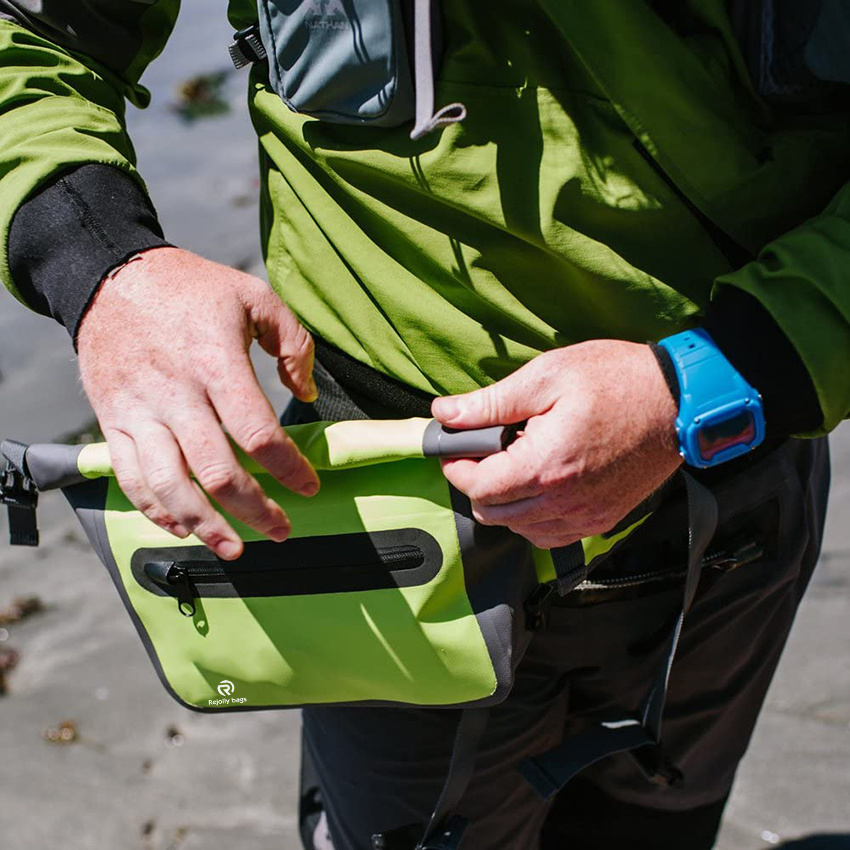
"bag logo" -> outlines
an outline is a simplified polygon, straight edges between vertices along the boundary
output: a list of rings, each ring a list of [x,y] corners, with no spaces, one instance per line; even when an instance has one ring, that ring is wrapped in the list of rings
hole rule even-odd
[[[308,8],[304,20],[304,25],[309,29],[339,30],[351,28],[341,0],[308,0],[307,4]]]
[[[247,697],[236,697],[232,696],[235,690],[235,686],[231,680],[223,680],[217,685],[217,690],[223,699],[208,699],[208,705],[215,706],[247,703]]]

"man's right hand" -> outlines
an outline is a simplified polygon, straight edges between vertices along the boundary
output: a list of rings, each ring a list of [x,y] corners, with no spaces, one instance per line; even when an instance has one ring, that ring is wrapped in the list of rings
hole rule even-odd
[[[79,363],[83,384],[109,446],[117,480],[132,503],[155,523],[181,538],[193,532],[222,559],[234,559],[242,553],[242,540],[206,497],[204,490],[228,513],[274,540],[283,541],[290,531],[288,518],[238,462],[222,426],[235,442],[285,486],[308,497],[319,490],[316,473],[284,432],[257,381],[248,353],[253,337],[277,360],[280,378],[299,400],[313,401],[317,393],[312,377],[313,346],[311,337],[263,280],[175,248],[159,248],[147,251],[104,282],[84,316],[78,335]]]

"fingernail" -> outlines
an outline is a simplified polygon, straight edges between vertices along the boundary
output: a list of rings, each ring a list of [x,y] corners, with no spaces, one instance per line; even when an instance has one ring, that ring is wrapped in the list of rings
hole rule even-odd
[[[188,537],[190,531],[181,525],[177,524],[172,526],[171,533],[175,536],[182,539]]]
[[[304,485],[300,488],[298,492],[302,495],[306,497],[311,497],[315,495],[319,490],[319,486],[318,482],[314,481],[310,481]]]
[[[227,560],[232,560],[237,558],[241,552],[241,545],[234,541],[226,541],[221,543],[218,549],[218,552],[220,556]]]
[[[449,420],[456,418],[460,413],[460,406],[455,397],[444,397],[437,400],[437,408],[441,417],[441,418]]]
[[[271,530],[268,535],[269,537],[277,542],[283,542],[288,537],[291,530],[289,526],[281,525]]]

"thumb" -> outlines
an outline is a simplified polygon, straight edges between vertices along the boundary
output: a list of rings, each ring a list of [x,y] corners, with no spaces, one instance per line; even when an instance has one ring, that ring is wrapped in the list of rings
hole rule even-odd
[[[457,428],[479,428],[493,425],[517,423],[543,412],[548,408],[547,394],[541,384],[531,362],[502,380],[486,387],[461,395],[441,397],[433,401],[431,410],[434,417],[445,425]]]
[[[257,303],[249,307],[255,335],[262,349],[278,359],[278,372],[281,380],[300,401],[313,402],[319,394],[312,376],[314,361],[314,346],[312,337],[286,306],[274,293],[270,292]]]

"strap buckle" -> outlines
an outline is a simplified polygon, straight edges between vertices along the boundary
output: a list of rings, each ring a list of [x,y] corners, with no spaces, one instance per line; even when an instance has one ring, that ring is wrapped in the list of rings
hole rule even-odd
[[[19,470],[11,461],[7,460],[6,467],[0,479],[0,504],[7,504],[11,545],[38,546],[39,540],[36,512],[38,501],[38,490],[33,480]]]
[[[548,620],[547,613],[556,591],[552,583],[545,583],[537,586],[525,602],[524,607],[526,618],[526,628],[530,631],[541,631],[546,628]]]
[[[260,36],[259,25],[255,24],[233,34],[233,40],[228,49],[232,62],[237,70],[263,60],[268,56]]]
[[[459,850],[464,833],[469,824],[467,819],[458,815],[451,815],[432,837],[422,838],[422,824],[411,824],[378,834],[372,836],[371,850]]]
[[[410,824],[381,833],[373,834],[372,839],[371,850],[416,850],[423,828],[421,824]]]
[[[458,850],[461,844],[464,833],[469,824],[467,819],[459,815],[452,815],[444,824],[436,834],[417,845],[417,850]]]

